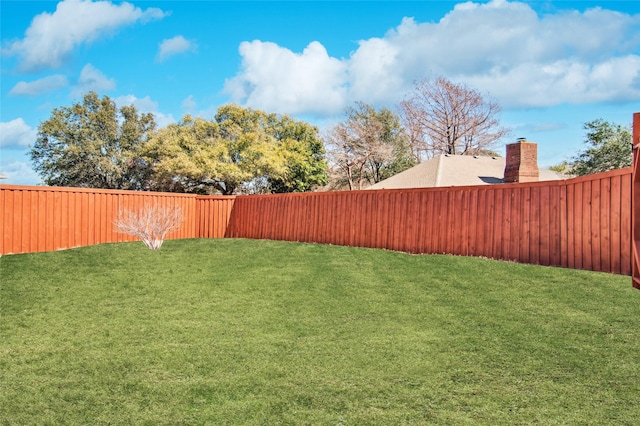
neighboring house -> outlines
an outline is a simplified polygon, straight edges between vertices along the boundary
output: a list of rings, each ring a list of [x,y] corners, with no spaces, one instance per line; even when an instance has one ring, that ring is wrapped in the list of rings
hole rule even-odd
[[[458,186],[497,184],[511,182],[525,182],[558,180],[565,179],[566,176],[547,169],[539,169],[537,163],[537,143],[520,140],[516,143],[507,145],[507,157],[466,156],[462,155],[440,155],[371,186],[366,189],[390,189]]]

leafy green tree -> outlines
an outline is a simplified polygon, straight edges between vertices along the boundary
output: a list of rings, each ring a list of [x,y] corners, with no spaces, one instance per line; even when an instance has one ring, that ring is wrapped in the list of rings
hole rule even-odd
[[[201,189],[205,184],[206,177],[214,173],[215,159],[219,151],[213,141],[216,134],[215,126],[211,122],[201,119],[195,119],[187,115],[178,123],[173,123],[156,131],[142,150],[142,157],[153,166],[149,183],[151,189],[159,191],[207,193]]]
[[[282,117],[270,115],[270,123],[266,130],[269,135],[275,139],[282,156],[285,169],[283,175],[275,175],[269,176],[268,185],[271,191],[276,193],[299,192],[311,191],[314,187],[326,185],[328,178],[328,168],[325,158],[325,149],[317,128],[301,121],[296,121],[287,116]]]
[[[548,169],[557,173],[570,175],[571,173],[572,175],[572,170],[573,165],[566,160],[563,160],[563,161],[557,164],[548,167]]]
[[[37,139],[29,154],[35,169],[47,185],[119,189],[144,189],[149,171],[148,165],[138,156],[138,150],[155,127],[155,122],[152,114],[139,114],[134,106],[126,106],[118,109],[114,101],[106,96],[100,98],[94,91],[84,95],[83,101],[68,107],[61,107],[53,110],[50,118],[39,125]]]
[[[145,149],[145,158],[153,165],[152,188],[178,192],[210,193],[216,190],[227,196],[240,191],[247,192],[280,192],[305,191],[326,182],[326,166],[322,144],[315,128],[303,122],[297,122],[286,116],[280,116],[234,105],[227,105],[219,108],[213,121],[187,116],[180,122],[157,131]]]
[[[359,102],[353,107],[345,109],[346,119],[333,127],[328,132],[326,138],[326,144],[329,149],[329,154],[336,178],[335,185],[346,184],[351,189],[362,189],[366,183],[376,183],[413,166],[414,162],[409,141],[398,117],[389,110],[385,108],[378,110],[367,104]]]
[[[573,162],[572,173],[580,176],[608,171],[631,166],[632,162],[632,134],[630,128],[617,124],[610,123],[601,119],[597,119],[584,124],[586,135],[585,143],[587,147],[584,151],[580,152]]]

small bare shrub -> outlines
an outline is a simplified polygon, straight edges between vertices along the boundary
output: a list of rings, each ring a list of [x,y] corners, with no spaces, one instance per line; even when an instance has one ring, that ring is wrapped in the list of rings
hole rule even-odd
[[[160,249],[167,234],[177,230],[181,225],[184,219],[180,208],[176,207],[160,207],[156,205],[148,205],[141,210],[135,211],[125,210],[121,212],[118,218],[114,223],[116,227],[117,232],[135,236],[140,238],[149,249],[156,250]]]

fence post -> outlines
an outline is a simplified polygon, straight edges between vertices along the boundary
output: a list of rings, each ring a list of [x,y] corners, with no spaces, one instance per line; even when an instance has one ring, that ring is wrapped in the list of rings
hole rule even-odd
[[[632,283],[635,288],[640,289],[640,111],[633,114],[633,137],[632,141],[633,147],[633,161],[632,184],[632,275]]]

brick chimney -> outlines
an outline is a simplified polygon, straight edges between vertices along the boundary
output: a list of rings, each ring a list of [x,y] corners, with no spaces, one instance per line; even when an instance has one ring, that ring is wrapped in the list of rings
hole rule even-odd
[[[525,182],[537,182],[539,179],[539,171],[537,161],[537,143],[525,141],[525,138],[519,138],[517,142],[506,145],[506,165],[504,173],[504,183]]]

